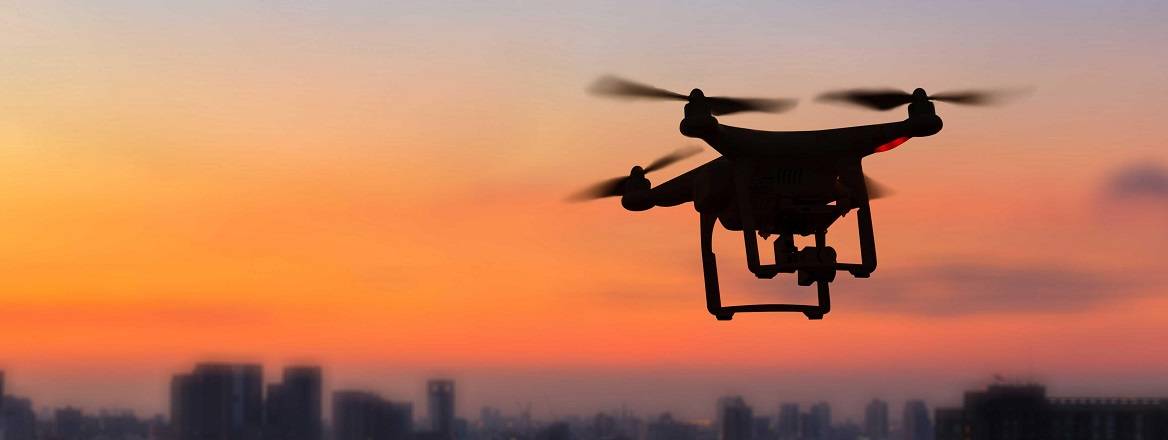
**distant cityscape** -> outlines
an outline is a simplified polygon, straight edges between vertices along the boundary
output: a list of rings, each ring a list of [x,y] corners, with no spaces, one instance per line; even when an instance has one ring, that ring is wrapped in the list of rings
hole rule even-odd
[[[0,440],[522,440],[1047,440],[1141,440],[1168,439],[1168,399],[1106,398],[1050,398],[1041,384],[997,384],[965,393],[962,407],[930,409],[923,400],[908,400],[902,405],[897,419],[889,402],[875,398],[865,405],[862,422],[832,420],[832,406],[825,401],[804,405],[792,402],[753,407],[740,396],[725,396],[711,403],[712,419],[700,421],[681,420],[666,412],[642,419],[627,410],[535,420],[529,406],[509,415],[496,408],[482,407],[476,421],[455,416],[456,383],[445,378],[427,381],[424,414],[415,414],[414,403],[388,400],[370,390],[333,390],[331,417],[325,418],[322,370],[317,366],[285,367],[279,382],[264,385],[262,366],[253,364],[203,363],[171,379],[169,415],[142,417],[127,411],[103,411],[92,415],[72,406],[35,412],[32,399],[5,394],[5,373],[0,370]]]

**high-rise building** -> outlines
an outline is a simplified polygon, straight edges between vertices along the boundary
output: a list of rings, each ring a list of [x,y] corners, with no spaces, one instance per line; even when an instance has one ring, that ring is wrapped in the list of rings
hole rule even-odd
[[[863,433],[871,440],[887,440],[889,436],[889,422],[888,403],[879,399],[873,399],[866,407],[865,412]]]
[[[80,409],[71,407],[67,407],[58,409],[54,412],[53,429],[56,440],[80,440],[83,435],[83,426],[85,422],[85,417]]]
[[[263,430],[262,367],[258,365],[218,364],[198,364],[192,373],[174,376],[171,386],[171,414],[173,430],[178,440],[260,440]]]
[[[295,366],[284,369],[282,383],[269,384],[267,399],[265,403],[265,419],[264,438],[271,440],[320,440],[322,436],[322,376],[320,367],[308,366]]]
[[[716,436],[720,437],[723,424],[723,418],[726,407],[734,405],[743,398],[739,396],[722,396],[717,399],[712,427]]]
[[[354,440],[375,439],[379,438],[379,425],[382,421],[382,399],[375,394],[359,391],[335,391],[333,395],[333,415],[332,420],[335,440]]]
[[[287,400],[285,396],[283,383],[274,383],[267,385],[264,404],[264,426],[263,437],[267,440],[281,440],[286,433],[289,420],[287,404]]]
[[[333,417],[334,433],[333,440],[404,440],[412,438],[413,430],[412,417],[412,404],[388,401],[373,393],[361,391],[338,391],[333,393]]]
[[[937,408],[935,411],[935,440],[966,440],[971,438],[967,422],[965,419],[965,412],[960,408]]]
[[[753,431],[753,412],[741,396],[730,396],[719,399],[717,407],[718,412],[716,420],[719,422],[716,426],[719,440],[751,440]]]
[[[811,406],[803,427],[802,438],[806,440],[829,440],[831,436],[832,419],[831,418],[831,406],[826,402],[820,402]]]
[[[505,421],[501,411],[501,410],[493,407],[485,406],[480,410],[480,425],[485,432],[489,434],[493,434],[499,431],[504,427]]]
[[[3,403],[0,407],[0,431],[3,435],[3,440],[37,440],[36,418],[32,408],[32,404],[29,399],[12,396],[7,396],[2,399]]]
[[[430,424],[430,429],[438,438],[447,439],[453,438],[454,432],[455,404],[455,396],[454,381],[441,379],[427,381],[427,414]]]
[[[921,400],[910,400],[905,402],[902,420],[902,429],[905,440],[933,440],[933,425],[925,402]]]
[[[780,440],[797,440],[800,436],[800,411],[798,403],[781,403],[777,423],[777,435]]]
[[[963,408],[936,409],[936,440],[1044,439],[1109,440],[1168,439],[1168,398],[1151,399],[1143,398],[1051,398],[1046,396],[1044,386],[1032,385],[993,385],[984,390],[965,392]]]
[[[387,427],[385,431],[388,433],[387,440],[404,440],[412,438],[414,432],[413,417],[413,404],[405,402],[388,402],[384,408],[385,423]]]
[[[753,418],[751,440],[774,440],[775,436],[771,418],[764,416],[757,416]]]

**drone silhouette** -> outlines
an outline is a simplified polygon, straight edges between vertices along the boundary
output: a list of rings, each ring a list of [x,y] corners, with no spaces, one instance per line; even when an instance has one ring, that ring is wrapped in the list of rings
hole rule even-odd
[[[918,87],[911,93],[890,89],[853,89],[819,95],[821,101],[851,104],[877,110],[888,110],[908,104],[908,118],[898,122],[810,131],[761,131],[720,124],[715,117],[749,111],[780,112],[794,108],[796,100],[711,97],[696,88],[686,95],[606,75],[590,87],[594,94],[624,98],[647,98],[686,101],[680,133],[703,141],[722,155],[653,188],[646,175],[702,151],[697,147],[681,149],[643,166],[634,166],[627,176],[605,180],[569,197],[573,202],[620,195],[622,207],[632,212],[692,202],[700,217],[701,248],[707,308],[718,320],[729,320],[738,312],[801,312],[809,319],[820,319],[831,310],[829,286],[838,271],[846,271],[856,278],[868,278],[878,266],[870,202],[890,193],[863,173],[861,160],[869,155],[892,150],[912,138],[936,135],[944,125],[935,110],[934,102],[974,105],[992,104],[1011,94],[1006,91],[965,91],[930,95]],[[720,222],[726,230],[743,232],[748,270],[760,279],[770,279],[781,273],[796,273],[799,286],[817,285],[818,304],[772,304],[722,305],[716,259],[712,245],[715,224]],[[825,243],[828,227],[853,210],[857,211],[861,262],[853,263],[838,262],[836,251]],[[765,239],[774,234],[774,264],[760,264],[758,235]],[[794,235],[815,237],[815,245],[800,249],[794,245]]]

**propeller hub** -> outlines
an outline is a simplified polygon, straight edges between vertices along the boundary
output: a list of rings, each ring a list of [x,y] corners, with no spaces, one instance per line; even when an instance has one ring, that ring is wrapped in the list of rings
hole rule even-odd
[[[701,99],[705,98],[704,92],[702,90],[698,88],[693,88],[695,89],[692,89],[689,95],[690,100]]]
[[[927,94],[923,88],[916,88],[913,92],[912,94],[914,99],[928,99],[928,95]]]

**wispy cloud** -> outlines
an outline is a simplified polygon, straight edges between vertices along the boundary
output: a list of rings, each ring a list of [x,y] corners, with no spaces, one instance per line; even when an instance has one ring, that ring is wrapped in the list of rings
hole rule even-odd
[[[1106,180],[1104,188],[1106,195],[1122,199],[1143,198],[1158,200],[1168,202],[1168,166],[1157,163],[1135,163],[1117,170]]]
[[[1138,284],[1115,276],[1081,268],[1050,266],[1045,264],[1003,265],[975,262],[931,265],[877,274],[870,280],[841,280],[840,288],[853,291],[848,296],[849,305],[882,312],[944,316],[996,313],[1052,313],[1084,311],[1141,294]]]

